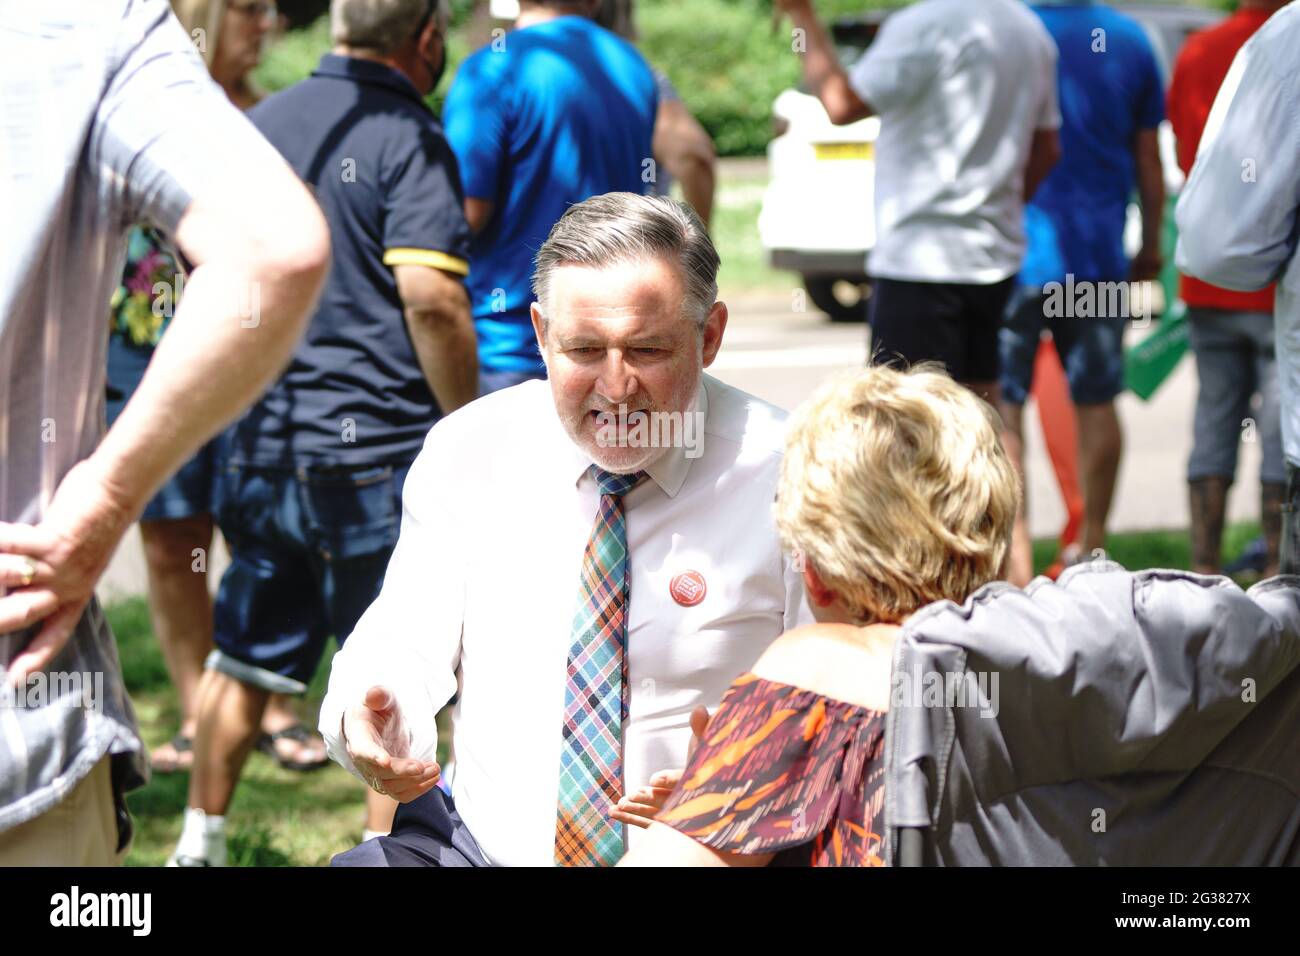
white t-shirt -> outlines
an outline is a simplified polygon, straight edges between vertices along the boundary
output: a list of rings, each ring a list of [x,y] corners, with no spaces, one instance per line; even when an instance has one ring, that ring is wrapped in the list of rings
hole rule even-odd
[[[1018,272],[1023,254],[1023,180],[1034,131],[1061,126],[1056,89],[1056,45],[1037,17],[1018,0],[924,0],[888,16],[871,46],[850,72],[850,87],[881,115],[881,130],[876,145],[875,215],[878,240],[867,264],[870,275],[904,280],[992,284]]]

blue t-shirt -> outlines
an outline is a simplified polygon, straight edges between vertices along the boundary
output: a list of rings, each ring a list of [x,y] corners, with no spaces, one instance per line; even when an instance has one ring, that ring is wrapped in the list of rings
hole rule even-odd
[[[508,33],[469,57],[458,70],[442,110],[447,137],[458,159],[466,196],[494,202],[494,215],[472,242],[467,286],[478,333],[480,365],[486,370],[543,371],[529,315],[534,257],[557,219],[574,203],[610,191],[647,192],[657,102],[655,77],[639,53],[626,41],[580,16],[566,16]]]
[[[440,412],[418,362],[406,324],[392,266],[400,264],[427,265],[461,276],[468,272],[469,234],[455,159],[437,121],[409,80],[382,64],[327,53],[311,77],[264,100],[248,113],[251,120],[312,190],[330,227],[332,266],[317,309],[284,374],[230,431],[230,454],[234,460],[271,466],[384,464],[413,461]]]
[[[1023,284],[1033,286],[1064,280],[1067,273],[1087,281],[1117,281],[1125,278],[1129,270],[1122,243],[1127,209],[1136,182],[1133,142],[1138,130],[1156,128],[1164,118],[1163,82],[1155,55],[1141,26],[1130,17],[1098,4],[1034,6],[1059,48],[1058,66],[1062,157],[1034,195],[1025,212],[1027,250],[1020,277]]]

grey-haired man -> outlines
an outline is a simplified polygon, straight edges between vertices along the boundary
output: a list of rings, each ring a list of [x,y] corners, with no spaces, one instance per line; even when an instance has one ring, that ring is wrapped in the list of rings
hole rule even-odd
[[[667,796],[686,757],[694,711],[718,703],[724,690],[783,630],[809,620],[797,563],[782,556],[770,515],[782,448],[783,413],[702,373],[721,348],[728,308],[716,299],[717,254],[691,207],[666,199],[611,192],[574,205],[555,225],[537,257],[531,320],[550,376],[489,395],[444,419],[431,432],[406,484],[402,532],[381,593],[335,659],[320,728],[336,761],[401,801],[393,831],[335,859],[336,865],[607,865],[622,856],[630,825],[645,825]],[[438,790],[436,713],[453,695],[451,797]]]

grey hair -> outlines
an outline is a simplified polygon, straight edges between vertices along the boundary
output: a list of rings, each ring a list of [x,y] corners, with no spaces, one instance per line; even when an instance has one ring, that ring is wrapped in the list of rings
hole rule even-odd
[[[429,0],[332,0],[330,7],[331,39],[334,44],[372,51],[381,56],[393,54],[405,43],[410,40],[421,26],[430,5]],[[435,0],[433,16],[441,31],[445,34],[450,16],[446,0]]]
[[[661,256],[677,263],[685,283],[683,311],[702,330],[718,294],[717,277],[720,259],[704,225],[691,205],[673,199],[625,192],[612,192],[591,197],[570,207],[555,224],[536,255],[533,290],[543,315],[544,329],[549,307],[550,285],[554,269],[562,264],[601,268],[617,263],[636,262]]]

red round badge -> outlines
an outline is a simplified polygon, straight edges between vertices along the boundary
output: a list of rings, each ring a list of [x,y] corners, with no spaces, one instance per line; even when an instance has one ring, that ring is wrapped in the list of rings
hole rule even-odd
[[[685,607],[692,607],[701,603],[707,594],[707,586],[704,577],[698,571],[688,570],[675,576],[670,583],[670,594],[676,603]]]

